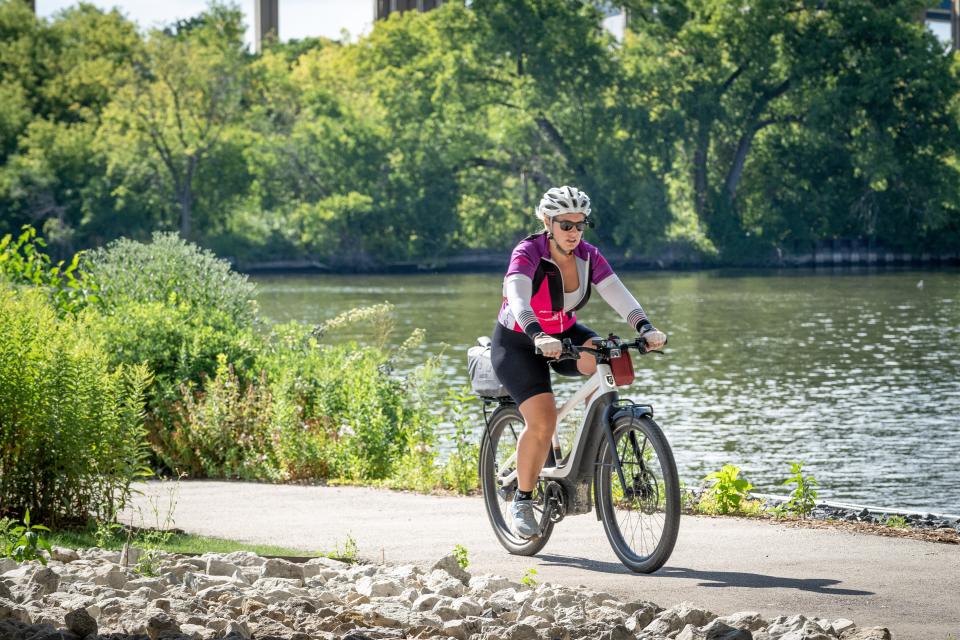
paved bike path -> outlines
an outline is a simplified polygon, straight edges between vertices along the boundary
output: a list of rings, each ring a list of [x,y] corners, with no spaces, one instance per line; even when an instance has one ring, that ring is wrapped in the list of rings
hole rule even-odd
[[[624,600],[643,598],[667,608],[686,600],[721,615],[752,609],[769,618],[796,614],[853,620],[860,626],[888,626],[895,638],[945,640],[951,635],[960,638],[960,546],[829,530],[810,529],[732,518],[682,517],[677,546],[664,568],[652,575],[633,574],[622,566],[607,543],[601,524],[592,513],[568,518],[557,526],[550,541],[539,555],[532,557],[509,556],[497,542],[489,526],[481,498],[431,496],[354,487],[315,487],[215,481],[184,481],[176,485],[173,525],[191,533],[328,552],[352,535],[362,560],[417,564],[426,568],[459,543],[468,549],[471,573],[495,573],[517,580],[530,568],[537,569],[537,580],[606,591]],[[124,520],[155,527],[154,506],[162,516],[167,511],[172,483],[152,482],[137,486],[145,493],[134,500],[144,519],[129,508]]]

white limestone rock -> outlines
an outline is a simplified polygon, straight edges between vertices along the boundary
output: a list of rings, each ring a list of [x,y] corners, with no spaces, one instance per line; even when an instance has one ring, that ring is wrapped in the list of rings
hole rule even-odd
[[[236,551],[224,555],[220,558],[223,562],[235,565],[239,567],[259,567],[266,563],[266,559],[253,552],[247,551]]]
[[[77,561],[81,558],[78,553],[72,549],[56,546],[52,547],[51,559],[60,562],[67,564]],[[2,560],[0,560],[0,573],[3,573],[2,564]]]
[[[851,631],[857,627],[854,622],[848,619],[841,618],[833,621],[831,627],[835,635],[840,636]]]
[[[276,578],[297,579],[302,581],[304,578],[304,574],[302,566],[282,559],[267,559],[265,563],[261,566],[260,578]]]
[[[215,557],[208,557],[205,570],[208,575],[221,576],[232,576],[240,571],[240,566],[236,564],[219,559]]]
[[[442,632],[446,636],[460,640],[466,640],[476,634],[480,629],[480,622],[476,619],[460,619],[443,623]]]
[[[471,577],[469,573],[460,566],[456,558],[453,554],[448,554],[436,562],[431,569],[436,570],[442,570],[458,580],[465,585],[469,584]]]
[[[364,576],[357,581],[355,588],[357,592],[370,597],[392,597],[397,596],[403,591],[403,586],[398,582],[394,580]]]

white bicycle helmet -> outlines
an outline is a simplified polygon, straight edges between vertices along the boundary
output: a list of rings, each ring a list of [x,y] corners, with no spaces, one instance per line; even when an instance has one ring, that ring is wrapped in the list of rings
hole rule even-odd
[[[590,215],[591,210],[590,199],[586,194],[575,187],[565,186],[551,188],[544,194],[536,210],[537,216],[553,218],[558,215],[569,213],[582,213],[586,216]]]

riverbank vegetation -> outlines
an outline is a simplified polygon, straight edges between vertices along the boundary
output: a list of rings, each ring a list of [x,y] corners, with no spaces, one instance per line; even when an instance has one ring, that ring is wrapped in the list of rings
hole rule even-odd
[[[417,330],[398,346],[390,346],[394,327],[391,305],[383,304],[347,312],[313,328],[296,322],[272,325],[260,318],[251,284],[223,261],[174,234],[157,233],[149,244],[123,239],[69,261],[70,282],[62,281],[63,264],[51,266],[41,239],[28,227],[15,239],[9,235],[0,242],[0,410],[4,427],[0,434],[0,504],[5,512],[19,517],[29,508],[37,521],[54,526],[86,522],[88,516],[111,523],[129,500],[132,481],[157,471],[187,476],[285,482],[339,482],[467,492],[476,486],[475,455],[461,423],[449,462],[437,458],[439,412],[433,412],[424,388],[435,380],[433,360],[401,376],[395,361],[424,337]],[[337,340],[338,331],[355,322],[370,324],[372,339],[362,344]]]
[[[922,1],[757,2],[748,9],[728,0],[624,1],[631,17],[622,43],[601,28],[602,13],[592,3],[548,0],[449,2],[434,11],[393,16],[356,41],[316,39],[275,44],[258,55],[245,49],[241,13],[235,5],[213,4],[202,14],[145,33],[119,13],[80,3],[47,20],[37,19],[22,0],[0,0],[0,232],[15,232],[25,222],[41,228],[58,258],[126,236],[144,243],[154,231],[173,231],[241,264],[292,260],[349,270],[439,262],[475,249],[502,252],[535,227],[531,214],[539,196],[550,185],[574,183],[592,194],[598,226],[592,239],[634,260],[674,259],[732,264],[809,250],[815,243],[843,239],[907,252],[951,253],[960,239],[956,60],[917,19]],[[125,317],[148,319],[165,300],[139,300]],[[215,362],[197,354],[211,379],[219,375]],[[203,330],[227,332],[223,322]]]

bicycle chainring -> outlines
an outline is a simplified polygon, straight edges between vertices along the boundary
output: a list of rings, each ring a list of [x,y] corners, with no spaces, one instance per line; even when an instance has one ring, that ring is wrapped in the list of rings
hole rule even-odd
[[[545,501],[548,511],[550,520],[555,523],[561,521],[565,516],[567,512],[567,504],[566,495],[562,486],[553,480],[547,483],[544,491]]]

